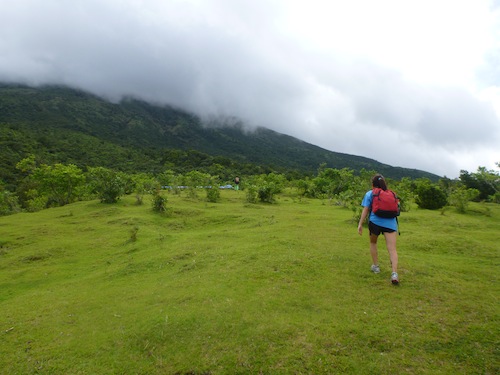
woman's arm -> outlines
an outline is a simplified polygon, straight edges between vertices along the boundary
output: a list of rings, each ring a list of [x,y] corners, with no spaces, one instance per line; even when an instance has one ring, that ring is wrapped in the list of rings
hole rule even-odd
[[[366,219],[370,211],[369,207],[367,205],[365,208],[364,206],[362,213],[361,212],[361,217],[358,226],[358,231],[359,235],[362,235],[362,226]]]

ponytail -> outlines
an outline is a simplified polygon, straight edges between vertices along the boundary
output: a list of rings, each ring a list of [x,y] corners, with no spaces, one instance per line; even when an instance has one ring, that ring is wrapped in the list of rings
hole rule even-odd
[[[377,188],[381,188],[383,190],[387,190],[387,185],[385,179],[381,174],[376,174],[372,179],[372,186]]]

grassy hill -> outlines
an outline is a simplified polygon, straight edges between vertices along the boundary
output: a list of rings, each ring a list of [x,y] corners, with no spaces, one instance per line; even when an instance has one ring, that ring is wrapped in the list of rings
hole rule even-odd
[[[7,374],[236,374],[369,374],[401,373],[418,374],[499,374],[498,235],[500,219],[499,205],[474,205],[467,215],[414,209],[400,218],[402,235],[398,239],[401,286],[390,285],[390,266],[383,239],[380,247],[381,274],[371,274],[367,235],[359,236],[349,210],[320,201],[301,199],[284,193],[274,205],[247,205],[242,191],[222,191],[221,202],[216,204],[169,194],[170,217],[153,213],[149,203],[138,207],[131,196],[114,205],[104,205],[92,200],[30,214],[23,213],[0,218],[0,372]]]
[[[157,106],[138,100],[128,99],[116,104],[85,92],[65,87],[50,86],[35,88],[12,85],[0,85],[0,178],[12,183],[16,176],[15,163],[33,152],[40,160],[49,164],[54,162],[73,163],[80,167],[93,166],[104,166],[130,172],[143,171],[157,173],[167,168],[185,170],[202,169],[214,164],[219,164],[238,174],[293,171],[300,174],[314,174],[321,164],[337,169],[348,168],[358,171],[362,169],[375,170],[391,178],[409,177],[413,178],[424,177],[436,180],[440,177],[423,171],[389,166],[364,157],[328,151],[297,139],[261,127],[253,132],[245,132],[241,125],[204,127],[197,117],[177,109]]]

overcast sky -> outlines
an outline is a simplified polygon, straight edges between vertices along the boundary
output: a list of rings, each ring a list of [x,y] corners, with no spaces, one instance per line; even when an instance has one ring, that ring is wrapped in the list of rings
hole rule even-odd
[[[183,108],[206,118],[217,116],[239,118],[251,127],[264,126],[330,150],[368,157],[390,165],[420,169],[454,178],[464,169],[473,172],[480,166],[496,170],[495,162],[500,161],[500,0],[136,0],[0,0],[0,81],[33,84],[57,83],[81,88],[115,101],[126,95]]]

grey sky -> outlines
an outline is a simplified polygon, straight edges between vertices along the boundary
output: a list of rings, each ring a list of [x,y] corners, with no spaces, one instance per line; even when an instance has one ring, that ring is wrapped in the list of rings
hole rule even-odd
[[[489,0],[436,1],[356,0],[349,1],[239,0],[0,0],[0,80],[33,84],[55,83],[75,86],[115,100],[129,94],[160,104],[166,103],[192,111],[203,117],[236,116],[252,127],[264,126],[331,150],[369,157],[391,165],[422,169],[450,177],[457,177],[461,168],[474,172],[479,165],[493,168],[500,156],[500,6]]]

